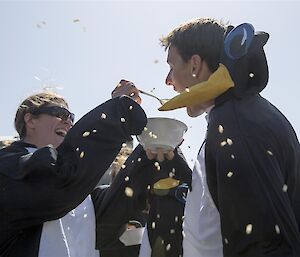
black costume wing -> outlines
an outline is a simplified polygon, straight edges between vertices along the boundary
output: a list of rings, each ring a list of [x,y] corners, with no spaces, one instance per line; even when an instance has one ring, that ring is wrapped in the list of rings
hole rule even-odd
[[[273,106],[267,101],[258,95],[254,95],[243,99],[231,99],[213,109],[210,114],[206,148],[206,160],[207,180],[211,194],[220,213],[224,250],[224,256],[268,256],[267,253],[276,252],[275,256],[300,256],[299,209],[299,171],[300,149],[295,133],[285,117]]]
[[[138,104],[128,97],[123,97],[110,100],[92,110],[77,122],[66,136],[62,144],[55,150],[49,147],[39,149],[32,154],[28,154],[22,143],[18,142],[0,151],[0,223],[1,230],[0,241],[0,253],[18,237],[22,237],[23,230],[36,225],[41,225],[43,222],[61,217],[81,203],[94,188],[101,177],[108,168],[121,148],[122,143],[131,139],[130,134],[139,134],[146,124],[146,117],[144,112]]]
[[[119,240],[120,235],[124,232],[124,225],[133,219],[138,219],[143,225],[148,217],[142,213],[146,206],[146,202],[150,188],[155,182],[163,178],[169,177],[169,173],[174,172],[175,167],[175,178],[183,182],[190,183],[191,179],[191,171],[183,158],[177,153],[172,161],[165,161],[160,164],[160,170],[158,171],[155,161],[151,161],[147,158],[144,149],[139,145],[129,157],[125,163],[125,168],[120,171],[109,188],[107,188],[105,194],[99,189],[94,191],[92,195],[95,206],[97,222],[97,246],[103,256],[115,257],[120,256],[133,256],[133,251],[137,257],[139,247],[130,249],[126,247]],[[170,230],[165,228],[173,225],[167,223],[157,227],[157,231],[151,231],[149,239],[153,246],[159,233],[161,236],[170,235]],[[150,207],[150,213],[154,213],[155,217],[158,213],[154,211],[158,203]],[[170,240],[177,238],[177,234],[174,234]],[[175,219],[169,219],[170,222],[175,223]],[[174,246],[171,252],[178,248]],[[180,225],[181,215],[178,223]],[[177,244],[181,244],[180,239]],[[155,202],[159,202],[158,198]],[[167,204],[164,208],[168,208]],[[164,217],[164,221],[168,218]],[[151,222],[154,217],[151,217]]]

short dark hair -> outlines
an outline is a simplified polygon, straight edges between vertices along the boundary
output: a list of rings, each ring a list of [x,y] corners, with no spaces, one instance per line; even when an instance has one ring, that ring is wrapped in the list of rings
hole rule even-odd
[[[26,132],[24,117],[26,113],[32,113],[41,107],[52,103],[64,106],[68,108],[68,104],[64,98],[60,95],[54,92],[49,91],[45,91],[45,92],[38,93],[30,96],[25,99],[20,105],[17,110],[14,123],[16,129],[21,139],[25,138]]]
[[[192,55],[196,54],[200,56],[207,64],[209,69],[213,72],[218,68],[222,51],[225,31],[226,31],[226,25],[214,19],[208,18],[199,18],[180,25],[171,31],[167,36],[160,39],[161,44],[167,49],[172,45],[172,46],[176,47],[184,61],[188,61]]]

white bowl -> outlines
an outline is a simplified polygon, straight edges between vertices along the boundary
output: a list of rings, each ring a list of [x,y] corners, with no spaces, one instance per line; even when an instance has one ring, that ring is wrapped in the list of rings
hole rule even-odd
[[[143,131],[141,135],[137,136],[137,138],[141,145],[146,149],[150,149],[154,151],[158,148],[161,148],[165,150],[172,150],[178,146],[182,142],[184,133],[187,131],[187,126],[182,122],[178,120],[169,118],[155,117],[157,118],[148,118],[147,124]]]

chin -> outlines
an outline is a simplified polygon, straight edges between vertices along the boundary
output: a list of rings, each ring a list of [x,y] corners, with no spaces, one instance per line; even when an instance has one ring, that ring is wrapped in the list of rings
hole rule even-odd
[[[205,109],[198,109],[191,107],[187,107],[187,114],[191,117],[197,117],[201,115],[205,112]]]
[[[54,148],[56,148],[62,143],[64,139],[62,138],[63,139],[56,140],[54,144],[54,141],[53,144],[52,144]]]

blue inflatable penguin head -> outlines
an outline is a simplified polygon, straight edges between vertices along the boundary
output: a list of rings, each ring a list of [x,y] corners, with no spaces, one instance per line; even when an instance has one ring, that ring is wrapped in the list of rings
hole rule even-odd
[[[255,32],[254,27],[248,23],[244,23],[234,28],[230,26],[225,34],[223,54],[221,58],[220,62],[224,64],[228,70],[231,77],[235,85],[233,89],[235,95],[241,97],[245,95],[260,93],[266,87],[268,80],[268,67],[266,58],[263,47],[266,43],[269,37],[268,33],[262,32]]]

